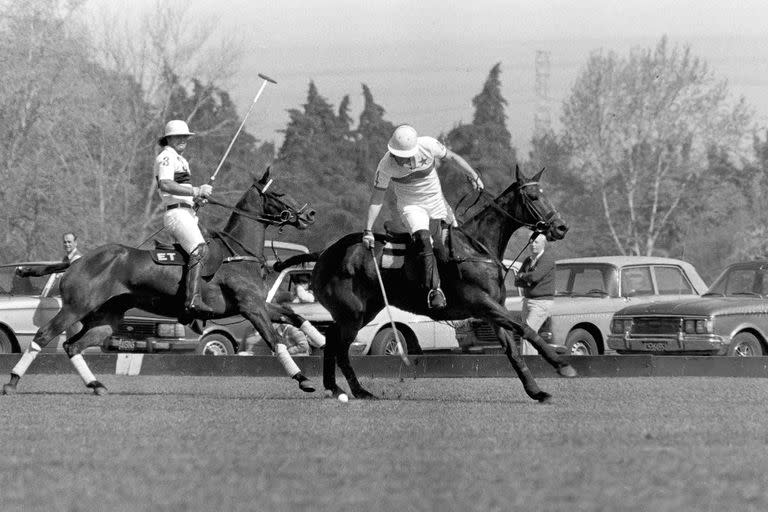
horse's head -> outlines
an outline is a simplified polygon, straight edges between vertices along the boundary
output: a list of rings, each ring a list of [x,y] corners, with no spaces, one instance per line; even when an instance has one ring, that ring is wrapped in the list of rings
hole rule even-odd
[[[568,227],[552,204],[547,200],[539,183],[543,169],[530,179],[526,178],[516,165],[516,181],[508,189],[497,198],[497,202],[511,190],[515,199],[516,208],[514,213],[510,212],[523,226],[527,227],[533,231],[545,234],[549,240],[559,240],[563,238],[568,230]]]
[[[238,209],[254,214],[264,223],[279,226],[290,225],[299,229],[306,229],[315,222],[315,210],[310,207],[308,203],[301,204],[289,195],[278,190],[274,182],[270,177],[270,169],[268,168],[262,177],[256,180],[237,205]]]

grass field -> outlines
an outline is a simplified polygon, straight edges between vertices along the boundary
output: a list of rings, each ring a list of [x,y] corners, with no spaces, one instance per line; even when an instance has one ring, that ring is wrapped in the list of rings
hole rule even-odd
[[[768,380],[728,378],[540,379],[540,386],[554,395],[553,403],[542,405],[527,399],[517,379],[363,379],[363,384],[384,399],[375,402],[351,401],[347,404],[299,392],[294,382],[284,378],[103,377],[112,394],[100,398],[88,394],[76,376],[29,375],[22,381],[16,396],[0,396],[0,511],[313,510],[398,511],[414,510],[673,511],[768,510],[768,437],[766,404]]]

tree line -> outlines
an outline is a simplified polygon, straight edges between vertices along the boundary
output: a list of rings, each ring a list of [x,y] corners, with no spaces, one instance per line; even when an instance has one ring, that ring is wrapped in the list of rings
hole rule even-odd
[[[636,48],[624,57],[601,49],[589,56],[565,101],[559,129],[533,133],[530,154],[521,156],[511,142],[502,83],[502,63],[495,63],[471,100],[475,112],[471,123],[458,123],[435,135],[480,172],[490,193],[499,193],[511,183],[516,164],[529,176],[543,168],[545,193],[572,227],[565,240],[555,245],[561,257],[609,254],[667,255],[692,261],[708,280],[728,262],[765,255],[768,147],[765,128],[757,129],[745,99],[732,99],[727,86],[687,46],[673,45],[663,36],[653,48]],[[242,119],[223,83],[237,71],[237,54],[231,47],[214,59],[213,24],[208,22],[199,30],[173,30],[192,23],[175,9],[146,17],[141,29],[124,33],[110,24],[98,35],[79,17],[82,1],[33,0],[2,4],[0,57],[7,66],[0,80],[0,237],[0,261],[57,258],[62,232],[76,231],[87,249],[110,241],[136,245],[154,237],[162,238],[162,212],[151,171],[158,138],[167,119],[185,119],[198,135],[187,151],[195,181],[205,181],[217,166]],[[305,104],[290,109],[279,149],[242,131],[225,163],[215,191],[220,200],[234,202],[255,176],[271,165],[276,180],[294,185],[293,197],[310,202],[318,212],[318,223],[309,230],[267,233],[272,237],[321,249],[345,233],[360,231],[374,171],[395,126],[367,83],[362,85],[363,107],[357,119],[351,118],[349,94],[334,105],[309,81]],[[453,206],[472,204],[471,188],[459,171],[446,165],[440,171],[446,195]],[[202,223],[216,230],[228,212],[209,205],[201,210]],[[521,233],[511,241],[507,256],[514,257],[524,247],[528,233]],[[399,222],[394,207],[389,207],[379,221]],[[470,213],[460,206],[459,217]]]

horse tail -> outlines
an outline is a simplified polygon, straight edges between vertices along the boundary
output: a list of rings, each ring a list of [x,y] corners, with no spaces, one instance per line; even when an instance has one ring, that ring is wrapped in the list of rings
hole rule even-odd
[[[289,257],[287,260],[278,261],[273,265],[273,269],[277,272],[279,272],[288,267],[300,264],[311,262],[317,262],[319,258],[320,252],[313,252],[311,253],[301,254]]]

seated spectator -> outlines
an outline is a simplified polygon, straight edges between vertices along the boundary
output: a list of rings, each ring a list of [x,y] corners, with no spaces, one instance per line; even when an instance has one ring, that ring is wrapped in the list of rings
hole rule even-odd
[[[294,282],[295,282],[294,291],[296,298],[292,301],[296,303],[302,302],[306,303],[315,301],[314,294],[309,290],[310,282],[310,276],[307,274],[300,274],[295,277]]]
[[[273,325],[278,335],[278,345],[282,345],[290,355],[310,355],[310,346],[307,337],[301,330],[290,324],[281,324],[275,323]],[[239,353],[241,355],[253,355],[255,346],[262,341],[262,336],[252,329],[244,338],[241,344],[243,348]],[[275,351],[282,350],[280,347],[275,347]]]

